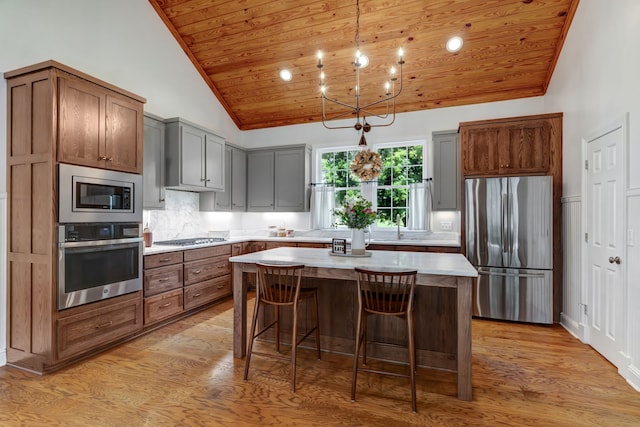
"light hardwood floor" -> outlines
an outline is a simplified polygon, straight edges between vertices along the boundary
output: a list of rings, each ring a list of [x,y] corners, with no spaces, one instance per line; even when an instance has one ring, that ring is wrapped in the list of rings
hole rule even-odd
[[[186,426],[301,425],[305,426],[352,425],[393,427],[402,425],[439,426],[640,426],[640,395],[618,375],[615,368],[589,347],[582,344],[557,325],[550,327],[507,323],[474,319],[473,327],[473,402],[464,402],[455,398],[455,378],[452,374],[418,369],[418,414],[411,413],[409,388],[407,379],[359,374],[356,402],[350,400],[352,357],[325,353],[319,362],[310,349],[299,351],[297,392],[290,393],[288,363],[259,357],[253,357],[248,383],[242,380],[244,361],[234,359],[232,353],[232,305],[229,301],[52,374],[40,377],[9,367],[0,367],[0,426]]]

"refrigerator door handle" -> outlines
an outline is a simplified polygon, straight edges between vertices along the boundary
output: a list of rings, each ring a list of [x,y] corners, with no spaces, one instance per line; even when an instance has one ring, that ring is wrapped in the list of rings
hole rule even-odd
[[[534,273],[511,273],[493,272],[481,269],[478,269],[478,274],[483,275],[499,276],[508,277],[515,277],[536,278],[540,278],[545,276],[544,272]]]
[[[502,250],[503,254],[507,252],[509,247],[508,232],[508,222],[507,203],[505,203],[505,197],[508,198],[508,194],[502,193],[501,196],[501,203],[502,211],[501,220],[502,242]]]
[[[509,232],[508,230],[509,238],[509,264],[507,265],[512,265],[512,259],[514,250],[513,246],[514,238],[514,227],[513,206],[513,193],[510,191],[508,194],[508,205],[507,209],[508,213]]]

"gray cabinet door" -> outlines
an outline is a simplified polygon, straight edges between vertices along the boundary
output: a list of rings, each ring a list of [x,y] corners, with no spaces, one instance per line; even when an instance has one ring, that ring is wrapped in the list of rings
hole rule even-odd
[[[205,129],[179,118],[165,119],[166,133],[165,151],[166,155],[165,172],[165,187],[172,189],[194,191],[223,191],[225,179],[224,172],[224,152],[225,142],[223,138]]]
[[[233,148],[231,152],[231,160],[230,164],[231,168],[231,173],[230,177],[231,183],[230,189],[231,197],[231,211],[245,211],[246,209],[247,168],[247,155],[245,151]]]
[[[274,150],[262,151],[249,152],[247,156],[247,211],[270,211],[274,210],[274,169],[275,165],[274,158]]]
[[[452,210],[459,210],[460,186],[459,151],[458,135],[456,131],[450,131],[446,132],[433,132],[433,151],[434,155],[433,160],[434,167],[433,184],[433,210],[439,211]]]
[[[297,148],[278,151],[275,152],[275,211],[305,211],[305,194],[306,190],[305,167],[305,148]]]
[[[205,134],[204,155],[203,157],[205,161],[203,167],[205,182],[205,188],[212,190],[225,191],[225,147],[224,140],[221,138],[207,133]]]
[[[143,185],[143,209],[164,209],[165,204],[164,173],[165,154],[164,150],[165,138],[165,126],[164,121],[147,115],[144,116],[144,140]]]
[[[181,169],[180,176],[180,184],[193,187],[205,187],[204,163],[205,161],[205,146],[206,136],[205,132],[187,125],[181,125],[181,150],[180,165]]]

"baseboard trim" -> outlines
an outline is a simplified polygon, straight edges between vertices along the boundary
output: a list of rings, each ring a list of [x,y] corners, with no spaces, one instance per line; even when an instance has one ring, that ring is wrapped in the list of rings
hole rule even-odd
[[[636,390],[640,393],[640,368],[632,365],[629,365],[627,371],[626,379],[629,384]]]
[[[583,325],[573,319],[570,318],[563,313],[561,313],[560,325],[564,327],[568,332],[579,340],[583,343],[585,343],[584,336],[584,329]]]

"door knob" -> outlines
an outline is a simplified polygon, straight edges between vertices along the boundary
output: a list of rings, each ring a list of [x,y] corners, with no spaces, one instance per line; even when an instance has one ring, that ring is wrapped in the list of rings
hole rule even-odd
[[[621,260],[619,256],[615,256],[617,257],[609,257],[609,261],[612,265],[614,263],[617,264],[621,264]]]

